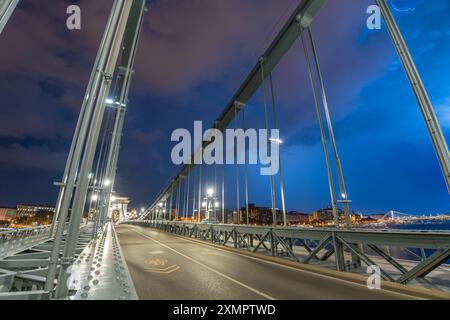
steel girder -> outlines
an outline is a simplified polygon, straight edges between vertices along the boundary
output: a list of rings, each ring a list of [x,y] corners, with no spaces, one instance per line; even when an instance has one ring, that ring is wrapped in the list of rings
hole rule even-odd
[[[42,227],[19,230],[4,232],[0,233],[0,259],[7,257],[24,250],[35,245],[39,243],[44,242],[49,239],[50,235],[50,227],[46,226],[47,227]]]
[[[205,224],[189,223],[169,221],[157,221],[153,222],[145,221],[134,222],[137,223],[142,223],[146,225],[153,224],[155,226],[168,225],[180,227],[184,225],[190,229],[195,228],[202,230],[208,229],[212,226],[217,231],[226,231],[230,232],[237,228],[243,234],[265,235],[270,231],[275,231],[277,235],[283,238],[302,239],[306,239],[316,241],[321,241],[325,236],[334,232],[341,238],[350,243],[385,245],[395,245],[400,247],[411,248],[439,249],[445,247],[450,246],[450,232],[422,231],[396,230],[348,230],[333,228],[313,228],[291,227],[281,227],[253,226],[226,224]],[[126,223],[133,223],[131,220]]]
[[[35,240],[34,244],[17,247],[15,252],[7,257],[3,257],[0,261],[0,300],[13,300],[18,299],[22,300],[33,299],[49,299],[49,293],[44,288],[48,271],[49,260],[54,241],[54,239],[49,236],[48,232],[51,228],[39,228],[45,238],[38,241],[33,237],[33,233],[28,231],[31,240]],[[83,227],[76,248],[76,254],[77,256],[87,247],[91,240],[91,232],[90,228]],[[63,238],[63,245],[66,240]],[[59,266],[56,271],[59,272]]]
[[[422,278],[424,277],[435,269],[440,265],[446,261],[450,256],[450,248],[442,248],[444,249],[439,249],[434,252],[431,256],[425,259],[415,267],[401,277],[398,282],[405,284],[416,278]]]
[[[20,0],[3,0],[1,4],[0,5],[0,34],[1,34],[4,28],[14,11],[19,1]]]

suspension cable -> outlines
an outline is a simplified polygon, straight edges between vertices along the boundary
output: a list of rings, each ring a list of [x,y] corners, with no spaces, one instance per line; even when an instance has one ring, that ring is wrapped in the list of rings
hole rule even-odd
[[[284,187],[283,176],[282,172],[281,153],[281,142],[279,142],[278,153],[278,165],[279,169],[280,189],[281,199],[282,205],[283,221],[283,225],[287,227],[286,214],[285,198]],[[274,122],[274,129],[279,130],[278,118],[276,110],[276,105],[275,92],[273,82],[272,71],[269,75],[270,84],[270,88],[272,100],[272,107]]]
[[[261,71],[262,79],[262,87],[264,102],[265,117],[266,129],[268,133],[269,131],[269,125],[268,106],[268,102],[266,82],[266,78],[264,69],[264,65],[265,59],[261,57],[260,62]],[[272,169],[272,163],[270,163],[270,183],[272,207],[273,225],[276,226],[277,224],[276,205],[275,198],[274,181]],[[271,158],[271,147],[269,141],[267,141],[268,153],[270,153],[270,160]]]
[[[303,34],[303,30],[299,25],[300,29],[300,36],[304,51],[305,57],[306,62],[313,95],[316,114],[320,131],[322,144],[324,155],[327,173],[330,194],[332,205],[332,209],[335,221],[336,227],[339,227],[339,218],[336,206],[337,206],[334,188],[334,184],[331,169],[329,157],[327,144],[324,130],[322,117],[319,105],[319,101],[316,86],[313,75],[311,62]]]

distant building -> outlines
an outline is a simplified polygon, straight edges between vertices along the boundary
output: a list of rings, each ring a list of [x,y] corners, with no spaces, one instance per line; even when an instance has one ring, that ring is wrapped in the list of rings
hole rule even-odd
[[[249,220],[248,218],[250,224],[258,224],[256,225],[271,224],[272,222],[272,212],[271,208],[263,207],[258,207],[252,203],[248,203]],[[247,222],[247,210],[245,206],[240,209],[240,223],[242,224]],[[237,215],[237,211],[233,211],[233,220],[232,218],[233,223],[237,224],[238,220]]]
[[[305,224],[309,223],[310,217],[310,215],[305,213],[301,213],[296,211],[291,211],[286,214],[287,225],[292,225]]]
[[[313,219],[314,221],[323,222],[331,222],[335,220],[332,207],[330,205],[329,207],[321,209],[317,209],[319,210],[313,212]],[[344,213],[342,209],[337,208],[337,212],[340,219],[341,219],[341,216],[344,217]]]
[[[355,214],[353,212],[350,216],[351,223],[354,224],[360,224],[362,221],[362,216],[359,214]]]
[[[249,223],[255,225],[273,225],[273,213],[272,208],[268,207],[257,207],[254,203],[249,203],[248,207],[249,215]],[[247,222],[247,211],[245,206],[240,209],[240,216],[241,218],[239,222],[243,224]],[[276,209],[276,215],[277,223],[281,224],[283,220],[283,215],[282,210]],[[296,221],[301,220],[303,221],[304,217],[294,216],[296,217],[291,217],[292,221]],[[233,213],[233,223],[237,224],[237,213],[235,210]],[[288,219],[288,213],[287,216],[287,221]]]
[[[5,221],[7,221],[15,219],[17,215],[17,209],[15,208],[5,207],[1,207],[0,210],[0,220]]]
[[[111,197],[109,212],[109,216],[111,216],[114,223],[116,223],[124,221],[128,219],[129,217],[128,206],[130,202],[129,198],[125,197]]]
[[[55,208],[51,206],[45,205],[37,205],[23,204],[19,204],[21,205],[17,205],[17,213],[16,217],[18,218],[31,216],[35,215],[38,211],[46,211],[54,213],[55,212]]]

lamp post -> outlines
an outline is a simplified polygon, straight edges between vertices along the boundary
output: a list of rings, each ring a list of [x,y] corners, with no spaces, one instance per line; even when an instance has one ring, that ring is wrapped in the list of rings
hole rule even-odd
[[[159,202],[161,203],[158,203],[158,208],[156,212],[157,212],[157,220],[163,220],[164,218],[165,211],[164,207],[164,203],[163,202]]]
[[[282,139],[277,138],[270,138],[269,141],[270,142],[277,145],[277,149],[278,155],[277,153],[278,159],[278,164],[280,183],[280,189],[282,206],[282,210],[283,226],[287,226],[286,213],[285,198],[284,189],[284,185],[282,172],[281,157],[281,146],[283,143]],[[271,160],[272,162],[272,157]]]
[[[207,193],[203,200],[204,200],[202,203],[202,207],[205,208],[205,220],[202,222],[211,224],[216,223],[218,222],[216,218],[216,210],[219,206],[219,202],[218,202],[216,197],[215,196],[215,189],[211,188],[207,190]]]

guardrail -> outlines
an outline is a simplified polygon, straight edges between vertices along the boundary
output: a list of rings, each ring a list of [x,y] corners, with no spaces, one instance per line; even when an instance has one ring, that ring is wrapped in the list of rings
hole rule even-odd
[[[260,252],[290,259],[304,264],[315,263],[320,263],[334,260],[337,271],[345,271],[360,267],[363,263],[368,266],[380,265],[374,262],[375,257],[380,258],[396,272],[393,272],[387,268],[380,268],[381,276],[384,280],[406,284],[418,278],[423,278],[450,259],[450,232],[438,231],[379,230],[322,228],[286,227],[275,227],[217,224],[202,224],[166,221],[128,221],[124,224],[131,224],[155,228],[179,235],[198,239],[221,245],[242,249],[254,252]],[[413,266],[405,266],[403,261],[391,255],[384,247],[394,247],[403,248],[416,257],[415,261],[409,261]],[[419,249],[423,256],[416,255],[412,249]],[[306,251],[306,255],[299,255],[299,248]]]
[[[50,294],[49,290],[45,291],[46,278],[48,274],[48,267],[52,250],[54,245],[52,236],[50,234],[50,226],[17,230],[0,233],[0,248],[4,257],[0,259],[0,300],[50,299]],[[92,239],[92,223],[81,227],[80,234],[76,245],[77,267],[84,263],[87,264],[85,255],[82,255],[85,259],[79,258],[81,254],[90,248],[95,247],[96,239]],[[116,259],[117,254],[112,255],[112,250],[104,253]],[[89,270],[92,266],[90,265],[86,268]],[[91,262],[94,260],[94,256],[92,256]]]
[[[9,256],[26,249],[41,241],[47,240],[50,236],[50,226],[43,226],[45,227],[28,228],[24,229],[20,229],[9,231],[0,232],[0,259],[2,259]]]

